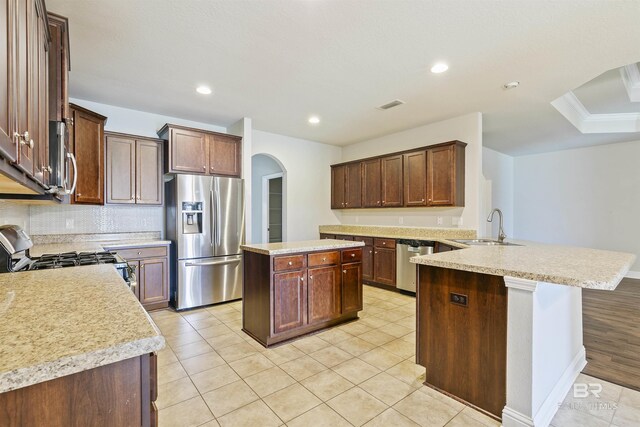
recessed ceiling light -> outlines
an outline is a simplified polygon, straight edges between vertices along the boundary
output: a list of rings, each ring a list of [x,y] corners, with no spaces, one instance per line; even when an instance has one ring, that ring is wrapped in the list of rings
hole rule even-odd
[[[434,64],[430,69],[432,73],[436,73],[436,74],[445,72],[449,68],[447,64],[441,62]]]
[[[320,118],[317,116],[311,116],[310,118],[309,116],[308,122],[311,124],[319,124],[320,122]]]
[[[503,85],[503,88],[506,89],[512,89],[518,87],[520,83],[519,81],[512,81]]]
[[[201,85],[196,88],[196,91],[201,94],[208,95],[212,93],[212,90],[207,86]]]

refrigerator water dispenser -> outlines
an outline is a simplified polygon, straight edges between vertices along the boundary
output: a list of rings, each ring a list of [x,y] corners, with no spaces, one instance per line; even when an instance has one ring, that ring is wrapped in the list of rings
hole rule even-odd
[[[202,234],[202,224],[203,202],[182,202],[182,234]]]

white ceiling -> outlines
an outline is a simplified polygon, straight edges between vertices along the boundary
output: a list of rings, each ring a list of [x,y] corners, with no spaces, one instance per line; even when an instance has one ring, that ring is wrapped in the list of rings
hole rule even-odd
[[[623,82],[619,69],[613,69],[602,74],[589,82],[573,90],[575,95],[589,112],[593,114],[604,114],[627,113],[640,112],[640,102],[630,102],[629,96]]]
[[[548,103],[608,70],[640,60],[640,1],[576,0],[438,0],[278,0],[47,0],[48,10],[69,17],[71,40],[71,97],[228,126],[242,117],[251,117],[257,129],[338,145],[344,145],[475,111],[484,112],[484,145],[514,155],[611,142],[630,135],[582,135]],[[451,66],[448,72],[437,76],[428,71],[432,64],[442,59]],[[407,103],[384,113],[374,107],[397,98]],[[194,93],[195,86],[204,82],[214,87],[214,95],[207,97]],[[501,85],[514,79],[522,82],[518,89],[506,91]],[[319,126],[309,126],[306,118],[315,113],[323,119]]]

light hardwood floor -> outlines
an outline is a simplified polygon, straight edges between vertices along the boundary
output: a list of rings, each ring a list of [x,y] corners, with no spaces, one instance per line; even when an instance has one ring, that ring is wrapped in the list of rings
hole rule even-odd
[[[583,373],[617,384],[640,391],[640,280],[624,279],[614,291],[583,290],[584,338],[588,363]]]

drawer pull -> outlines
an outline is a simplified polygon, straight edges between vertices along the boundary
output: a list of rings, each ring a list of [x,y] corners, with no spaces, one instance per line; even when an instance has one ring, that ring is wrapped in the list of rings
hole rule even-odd
[[[352,253],[351,256],[353,259],[355,257],[355,253]]]
[[[323,259],[322,257],[322,262],[327,262],[325,261],[327,260],[325,256]]]
[[[292,262],[290,260],[288,263],[289,266],[292,266]]]
[[[383,245],[386,245],[386,242],[382,242]]]

